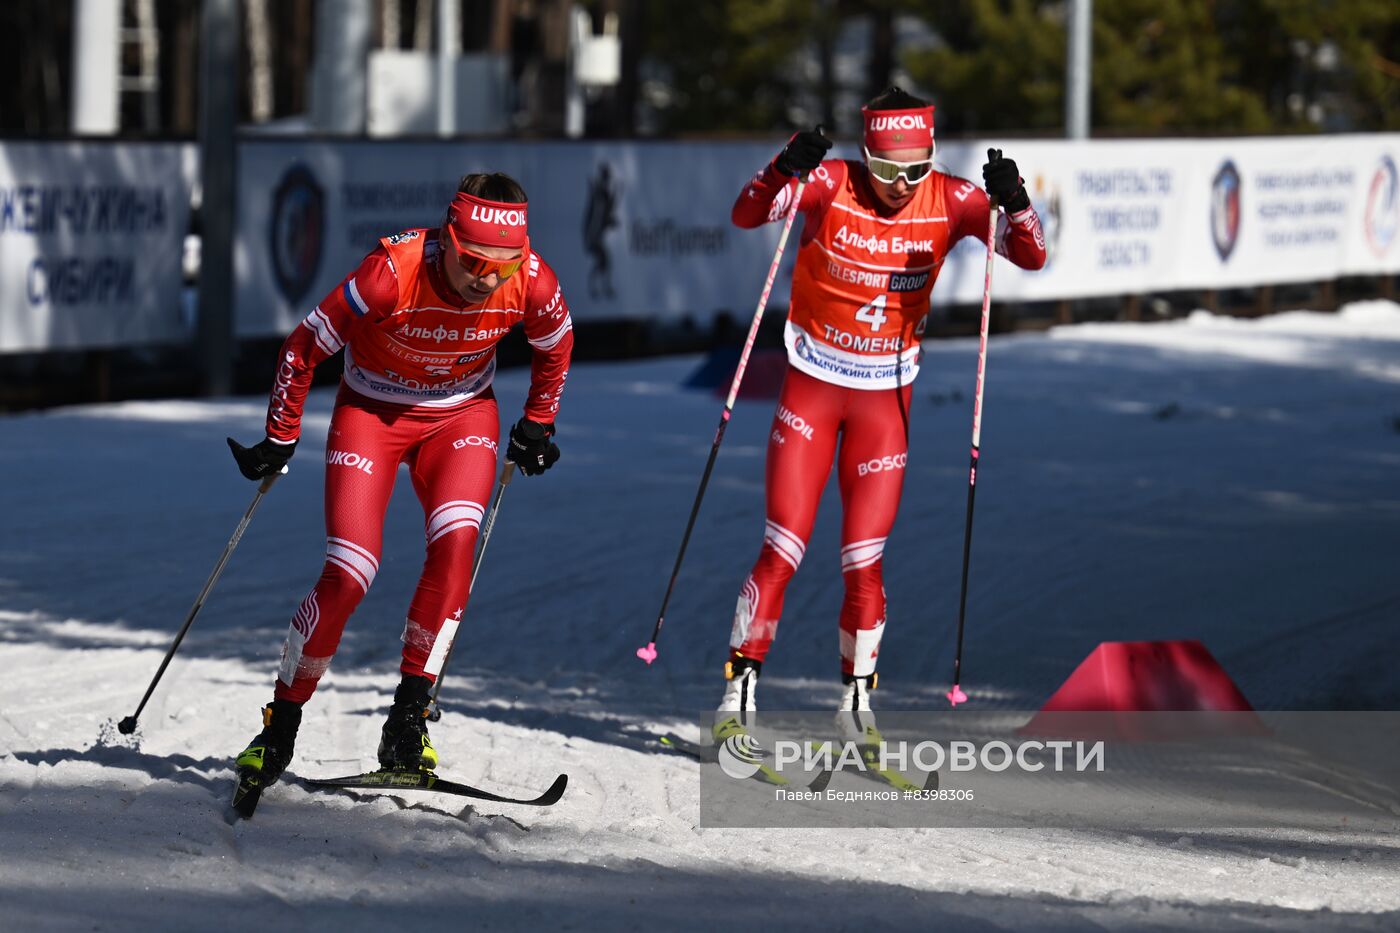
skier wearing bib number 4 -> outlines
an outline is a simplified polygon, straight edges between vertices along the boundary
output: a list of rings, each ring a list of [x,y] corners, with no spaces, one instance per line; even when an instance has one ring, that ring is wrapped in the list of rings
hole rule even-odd
[[[812,174],[798,207],[805,219],[793,280],[785,340],[789,364],[769,438],[766,469],[766,526],[759,556],[740,593],[732,628],[726,686],[712,732],[716,743],[744,730],[755,707],[755,687],[781,615],[785,588],[803,559],[823,488],[835,461],[843,507],[841,562],[845,592],[839,623],[843,693],[837,717],[843,739],[870,746],[881,741],[868,705],[886,616],[881,557],[897,511],[907,461],[909,404],[934,282],[949,251],[964,236],[987,240],[991,194],[1002,208],[992,248],[1024,269],[1041,269],[1047,258],[1042,228],[1013,161],[992,149],[983,170],[985,188],[934,169],[933,106],[893,87],[863,107],[864,160],[823,160],[832,143],[818,131],[797,132],[779,155],[749,182],[732,209],[732,221],[749,229],[787,216],[798,178]]]

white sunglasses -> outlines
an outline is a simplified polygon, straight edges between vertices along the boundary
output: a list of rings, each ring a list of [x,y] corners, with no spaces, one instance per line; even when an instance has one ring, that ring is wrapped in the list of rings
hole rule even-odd
[[[887,184],[893,184],[902,176],[910,186],[918,185],[932,173],[934,163],[931,155],[929,159],[910,162],[902,162],[874,157],[867,148],[863,147],[868,169],[873,177]]]

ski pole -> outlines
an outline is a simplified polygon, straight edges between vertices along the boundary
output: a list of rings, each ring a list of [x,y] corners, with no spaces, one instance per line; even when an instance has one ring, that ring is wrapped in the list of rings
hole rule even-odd
[[[468,600],[473,591],[483,558],[501,503],[504,492],[514,475],[515,463],[507,459],[500,475],[496,494],[491,508],[481,529],[480,543],[474,556],[468,594]],[[438,696],[445,674],[445,670],[455,646],[456,633],[449,644],[434,684],[430,699],[432,708],[428,715],[429,721],[438,722],[441,717],[441,709],[438,703]]]
[[[709,455],[689,517],[665,594],[648,644],[637,649],[636,655],[650,665],[658,655],[656,644],[664,621],[664,617],[688,544],[737,396],[794,220],[798,212],[804,187],[808,181],[805,177],[799,179],[778,243],[776,250],[743,347]]]
[[[262,480],[252,500],[199,594],[134,713],[120,721],[117,729],[123,734],[132,734],[137,726],[137,720],[186,634],[223,571],[234,550],[240,541],[264,495],[268,492],[279,476],[287,471],[285,465],[281,471],[273,473]]]
[[[980,325],[980,334],[972,432],[971,455],[963,553],[957,639],[952,686],[946,697],[954,707],[969,698],[960,685],[967,594],[977,469],[979,459],[981,420],[989,328],[991,288],[998,209],[997,201],[994,196],[990,200],[987,246],[987,255]]]

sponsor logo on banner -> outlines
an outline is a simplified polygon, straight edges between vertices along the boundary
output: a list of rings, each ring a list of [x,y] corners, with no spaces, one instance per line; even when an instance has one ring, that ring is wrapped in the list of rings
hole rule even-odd
[[[1365,230],[1368,243],[1377,257],[1383,256],[1396,238],[1397,230],[1400,226],[1400,179],[1397,175],[1396,161],[1386,154],[1381,159],[1372,178],[1368,191],[1364,218]]]
[[[629,226],[629,245],[632,255],[640,257],[665,257],[676,259],[694,256],[717,256],[728,251],[729,230],[723,225],[684,225],[669,217],[651,221],[637,218]]]
[[[269,247],[275,277],[280,290],[289,303],[296,304],[304,297],[312,284],[318,270],[325,240],[325,196],[308,166],[298,163],[290,166],[273,192],[269,239]]]
[[[188,340],[188,305],[180,300],[182,241],[187,230],[189,190],[179,164],[186,147],[179,144],[143,144],[138,158],[127,144],[14,141],[0,142],[0,353],[135,345]]]
[[[1217,172],[1211,185],[1211,231],[1214,245],[1222,263],[1228,260],[1238,240],[1241,224],[1241,190],[1240,175],[1233,161],[1227,159]]]
[[[588,279],[589,298],[610,300],[616,298],[611,272],[611,255],[607,239],[608,232],[619,226],[618,214],[619,188],[610,165],[605,162],[598,164],[596,173],[590,181],[583,223],[583,245],[591,263]],[[551,309],[560,297],[556,290],[555,300],[551,302]]]

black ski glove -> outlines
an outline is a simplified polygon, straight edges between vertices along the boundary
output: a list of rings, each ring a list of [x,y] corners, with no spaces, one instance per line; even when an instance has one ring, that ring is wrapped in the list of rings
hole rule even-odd
[[[823,135],[820,126],[810,132],[805,130],[794,134],[785,147],[775,160],[774,165],[779,172],[790,177],[804,177],[819,166],[833,143]]]
[[[1000,149],[988,149],[988,162],[983,167],[984,184],[988,194],[996,199],[999,205],[1012,215],[1018,213],[1030,206],[1030,199],[1026,192],[1016,164],[1012,159],[1004,158]]]
[[[560,458],[560,451],[551,439],[555,432],[554,423],[544,424],[523,418],[511,428],[506,458],[516,464],[524,475],[541,475]]]
[[[228,436],[227,441],[240,471],[247,479],[257,481],[282,470],[294,453],[297,442],[282,444],[267,438],[251,447],[244,447]]]

